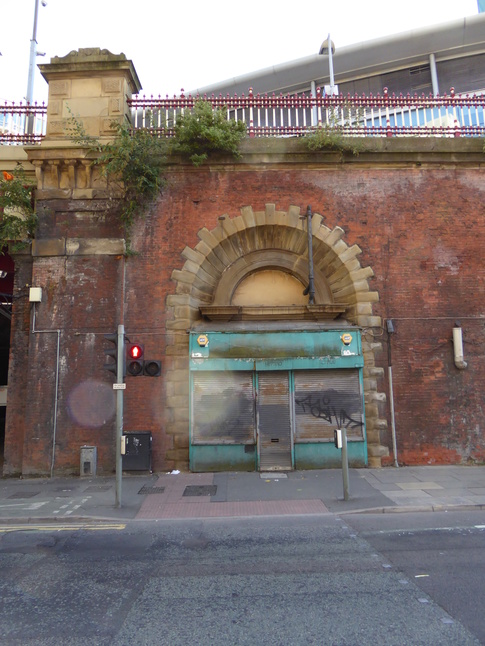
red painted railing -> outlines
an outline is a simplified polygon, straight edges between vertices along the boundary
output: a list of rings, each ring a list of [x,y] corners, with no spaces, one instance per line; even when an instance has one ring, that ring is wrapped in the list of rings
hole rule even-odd
[[[485,98],[483,94],[467,95],[456,95],[452,87],[450,93],[436,96],[391,94],[385,89],[383,95],[324,95],[318,88],[314,96],[307,94],[286,95],[266,94],[254,94],[250,88],[248,95],[222,96],[186,96],[158,98],[135,97],[129,102],[132,109],[134,128],[151,128],[158,136],[171,137],[178,117],[186,111],[192,109],[197,100],[209,101],[214,109],[225,107],[229,118],[246,122],[249,137],[288,136],[300,136],[316,128],[324,126],[336,128],[347,136],[485,136]]]
[[[47,107],[44,103],[40,104],[19,103],[19,104],[5,102],[4,105],[0,104],[0,144],[5,145],[26,145],[39,143],[43,139],[46,129]]]
[[[289,137],[302,136],[316,128],[324,126],[337,129],[345,136],[384,137],[399,136],[466,137],[485,137],[485,93],[470,95],[457,95],[452,88],[449,94],[435,96],[390,94],[385,90],[382,95],[325,95],[318,88],[314,96],[307,94],[284,95],[268,94],[254,94],[250,88],[248,95],[235,96],[185,96],[158,98],[135,97],[127,101],[131,107],[134,128],[148,128],[158,137],[172,137],[177,120],[184,112],[192,110],[197,99],[210,102],[214,109],[227,108],[227,118],[246,122],[248,137]],[[0,109],[0,144],[38,144],[46,134],[47,105],[5,104]]]

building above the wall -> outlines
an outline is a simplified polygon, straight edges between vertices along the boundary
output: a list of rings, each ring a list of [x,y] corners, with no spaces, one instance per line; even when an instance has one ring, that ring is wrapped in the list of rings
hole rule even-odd
[[[445,94],[453,86],[457,93],[481,93],[485,88],[485,13],[454,21],[339,48],[337,42],[333,60],[335,82],[338,86],[340,94],[381,94],[386,87],[390,93]],[[207,86],[194,89],[191,94],[209,95],[246,94],[251,86],[255,93],[278,93],[288,94],[313,92],[316,87],[322,88],[330,83],[328,56],[315,53],[314,55],[280,64]]]

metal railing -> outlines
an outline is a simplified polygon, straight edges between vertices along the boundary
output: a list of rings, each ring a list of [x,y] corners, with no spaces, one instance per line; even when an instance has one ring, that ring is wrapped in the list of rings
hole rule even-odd
[[[4,104],[0,104],[0,145],[28,145],[40,143],[46,133],[47,113],[47,107],[44,103],[40,104],[18,103],[19,104],[5,102]]]
[[[193,109],[197,100],[209,101],[213,109],[226,108],[228,120],[244,121],[249,137],[288,137],[301,136],[321,127],[337,129],[345,136],[376,137],[413,136],[428,137],[485,137],[485,90],[472,95],[455,94],[453,87],[448,95],[390,95],[386,88],[382,95],[325,95],[318,88],[314,96],[307,94],[284,95],[268,94],[254,94],[250,88],[248,95],[235,96],[186,96],[159,98],[135,97],[127,101],[132,111],[133,128],[149,129],[155,136],[171,138],[179,116]],[[0,105],[0,145],[25,145],[38,143],[46,136],[47,106],[43,104],[8,104]],[[30,124],[29,133],[25,124],[30,120]]]
[[[319,127],[336,128],[345,136],[386,136],[427,136],[442,137],[467,136],[477,137],[485,135],[485,96],[482,92],[472,95],[456,95],[452,87],[449,95],[426,96],[389,94],[386,88],[382,95],[325,95],[318,88],[314,96],[305,94],[285,95],[254,94],[250,87],[248,95],[234,96],[190,96],[156,98],[136,97],[130,100],[134,128],[148,128],[160,137],[172,137],[178,117],[194,107],[196,100],[209,101],[213,108],[227,108],[227,119],[246,122],[249,137],[278,137],[301,136]]]

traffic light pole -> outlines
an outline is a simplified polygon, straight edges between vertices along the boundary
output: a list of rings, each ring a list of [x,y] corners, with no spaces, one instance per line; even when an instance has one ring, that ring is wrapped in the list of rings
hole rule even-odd
[[[117,334],[117,374],[116,405],[116,507],[121,507],[122,484],[122,457],[121,450],[122,446],[123,424],[123,400],[124,390],[122,386],[124,386],[124,355],[125,351],[124,344],[124,325],[118,325]]]

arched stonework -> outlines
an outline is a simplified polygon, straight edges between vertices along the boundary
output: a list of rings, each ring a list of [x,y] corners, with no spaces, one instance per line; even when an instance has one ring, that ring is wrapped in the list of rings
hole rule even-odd
[[[188,418],[189,375],[188,364],[188,336],[185,332],[201,319],[200,307],[224,302],[224,295],[229,298],[240,282],[252,271],[266,267],[279,267],[300,279],[307,279],[308,267],[306,220],[300,217],[300,207],[291,206],[287,211],[277,211],[274,204],[268,204],[264,211],[253,211],[252,207],[244,207],[238,217],[231,219],[227,216],[219,216],[219,224],[211,231],[204,228],[198,232],[199,242],[194,249],[186,247],[182,255],[186,260],[182,269],[173,271],[172,278],[176,283],[176,293],[167,297],[168,314],[172,313],[172,320],[167,321],[167,355],[166,370],[167,399],[166,432],[169,444],[165,458],[179,468],[188,468],[189,423]],[[382,325],[380,317],[373,316],[372,307],[378,299],[378,293],[369,290],[368,279],[374,275],[372,269],[361,267],[358,257],[362,251],[356,244],[350,247],[343,241],[344,231],[338,226],[332,230],[325,226],[321,215],[314,214],[312,224],[314,269],[317,301],[347,304],[345,319],[363,328]],[[364,333],[362,340],[364,359],[364,384],[369,467],[381,466],[381,457],[388,454],[388,450],[380,444],[380,431],[386,427],[386,421],[379,416],[378,403],[385,400],[385,393],[377,393],[377,377],[382,375],[384,369],[376,367],[374,352],[380,348],[380,344],[368,341]]]

